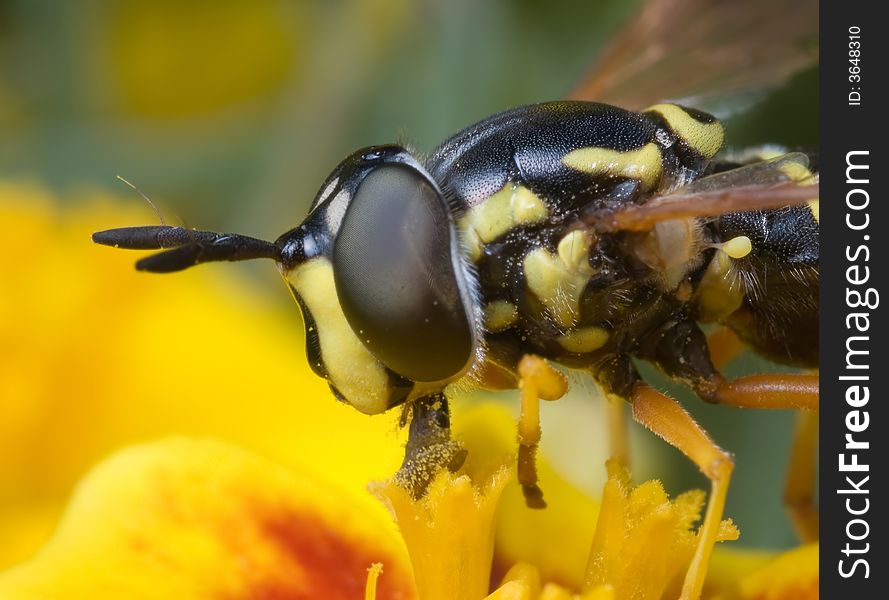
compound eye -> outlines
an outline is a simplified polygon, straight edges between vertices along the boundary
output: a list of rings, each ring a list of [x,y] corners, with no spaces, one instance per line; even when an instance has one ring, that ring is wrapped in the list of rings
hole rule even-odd
[[[345,213],[333,250],[334,277],[339,301],[351,328],[374,355],[395,373],[413,381],[436,382],[456,376],[467,366],[473,354],[474,342],[466,284],[458,264],[454,228],[444,199],[422,174],[406,166],[390,164],[378,167],[368,174],[356,191]]]

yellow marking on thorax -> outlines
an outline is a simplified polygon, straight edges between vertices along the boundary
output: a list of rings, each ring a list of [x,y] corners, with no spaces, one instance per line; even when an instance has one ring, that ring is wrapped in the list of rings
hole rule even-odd
[[[660,285],[667,291],[675,290],[684,279],[689,271],[700,264],[700,252],[702,241],[700,223],[695,219],[675,219],[657,223],[652,230],[637,235],[633,250],[636,257],[653,269],[657,274]]]
[[[813,173],[801,163],[793,160],[785,160],[779,165],[779,170],[787,176],[792,181],[802,184],[812,184],[815,180]]]
[[[752,243],[749,237],[745,236],[737,236],[724,243],[721,248],[730,258],[739,259],[748,256],[752,250]]]
[[[792,180],[801,184],[810,184],[815,183],[815,175],[807,168],[798,162],[788,161],[780,166],[780,170]],[[819,199],[817,198],[808,201],[808,206],[816,222],[820,224],[819,205]]]
[[[766,161],[781,157],[786,154],[783,148],[777,147],[765,147],[759,149],[755,155],[759,160]]]
[[[599,327],[592,326],[575,330],[559,337],[558,342],[565,350],[575,353],[587,353],[592,352],[600,348],[608,341],[610,334],[607,330]]]
[[[488,304],[485,308],[484,312],[485,324],[486,329],[493,332],[497,332],[506,329],[516,322],[518,318],[518,311],[515,305],[507,301],[502,300],[498,300]]]
[[[719,248],[704,273],[698,286],[696,294],[696,302],[699,309],[699,319],[704,322],[718,322],[728,317],[740,307],[744,299],[744,288],[741,276],[736,270],[732,262],[733,258],[721,248]]]
[[[332,382],[351,404],[360,411],[367,414],[376,414],[387,410],[389,386],[388,376],[383,365],[375,358],[354,333],[342,311],[336,292],[332,266],[328,259],[319,257],[298,266],[286,276],[310,312],[318,330],[322,360]]]
[[[577,230],[568,234],[559,242],[556,255],[543,248],[538,248],[528,253],[523,261],[524,273],[528,287],[546,308],[553,318],[562,326],[571,327],[579,317],[580,309],[579,304],[582,293],[589,279],[595,273],[588,261],[589,251],[594,239],[590,232]]]
[[[658,104],[648,108],[645,112],[655,112],[662,116],[673,132],[695,150],[708,159],[716,155],[722,146],[724,138],[723,126],[717,121],[710,123],[704,123],[694,118],[680,106],[673,104]]]
[[[752,242],[748,236],[737,236],[721,244],[715,244],[716,251],[699,284],[697,292],[697,302],[700,312],[700,320],[707,322],[721,321],[726,318],[741,306],[745,292],[741,275],[735,269],[733,262],[749,255],[752,251]]]
[[[649,143],[638,149],[623,152],[599,147],[589,147],[576,149],[563,156],[562,162],[570,168],[597,176],[620,176],[639,180],[645,190],[653,189],[661,178],[663,172],[661,152],[655,143]]]
[[[820,224],[819,204],[819,200],[811,200],[807,203],[810,210],[816,222]]]
[[[460,219],[459,224],[463,237],[469,247],[470,257],[474,262],[481,256],[482,246],[493,241],[513,228],[519,226],[540,223],[548,218],[548,209],[542,200],[526,187],[509,182],[503,188],[472,208]]]

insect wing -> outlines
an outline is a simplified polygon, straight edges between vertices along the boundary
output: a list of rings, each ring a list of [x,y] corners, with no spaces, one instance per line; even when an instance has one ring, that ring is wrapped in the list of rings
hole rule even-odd
[[[809,171],[809,158],[802,152],[791,152],[771,159],[746,165],[710,175],[696,180],[680,189],[684,192],[699,192],[728,189],[745,186],[766,185],[774,185],[790,182],[801,184],[812,184],[817,177]]]
[[[748,165],[702,178],[667,194],[653,197],[642,205],[627,205],[609,212],[600,211],[583,215],[582,222],[601,231],[644,231],[650,229],[660,222],[675,219],[718,216],[727,213],[774,209],[814,202],[818,200],[818,178],[807,169],[808,159],[803,153],[791,153],[770,160]]]
[[[572,99],[599,101],[619,105],[635,111],[668,99],[708,109],[721,118],[756,100],[762,93],[783,83],[793,75],[817,63],[818,4],[812,0],[752,0],[745,2],[726,0],[648,0],[611,40],[592,67],[568,96]],[[725,103],[730,98],[734,106]]]

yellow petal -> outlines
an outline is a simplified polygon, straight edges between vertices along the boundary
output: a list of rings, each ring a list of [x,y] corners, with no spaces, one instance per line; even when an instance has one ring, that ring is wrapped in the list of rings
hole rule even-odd
[[[375,484],[371,487],[394,515],[410,555],[419,596],[424,600],[480,600],[487,595],[490,584],[494,542],[495,515],[503,487],[513,478],[516,442],[515,422],[502,408],[495,405],[458,402],[455,407],[453,436],[467,452],[466,461],[457,474],[442,470],[436,475],[423,497],[415,499],[393,480]],[[502,598],[522,597],[523,582],[509,585]]]
[[[414,598],[409,566],[400,543],[385,521],[375,517],[349,494],[317,479],[285,469],[232,446],[209,440],[174,439],[121,451],[100,465],[81,483],[55,536],[34,559],[0,576],[0,597],[9,600],[51,597],[55,599],[106,598],[295,598],[358,599],[364,591],[370,565],[384,563],[386,571],[379,581],[378,598]]]
[[[480,600],[486,596],[489,585],[494,539],[494,515],[503,486],[513,473],[504,468],[477,488],[468,475],[456,475],[444,470],[440,471],[433,480],[426,494],[418,500],[413,499],[407,491],[392,480],[373,488],[381,499],[387,503],[396,519],[409,552],[419,597],[425,600]]]
[[[89,240],[96,229],[157,222],[154,213],[136,198],[116,205],[111,198],[94,192],[63,204],[38,184],[0,181],[0,235],[7,247],[20,249],[13,260],[0,260],[0,281],[16,282],[0,292],[0,505],[0,568],[29,557],[53,530],[74,486],[88,468],[115,450],[134,443],[176,435],[218,437],[302,470],[311,470],[360,494],[369,480],[388,476],[399,467],[402,451],[393,414],[369,418],[334,400],[326,384],[308,368],[300,316],[272,263],[251,265],[218,264],[162,276],[137,272],[132,263],[142,254],[100,247]],[[375,499],[366,494],[366,510],[391,521]],[[252,266],[257,277],[244,276]]]
[[[580,600],[616,600],[615,589],[609,585],[602,585],[581,595]]]
[[[725,597],[740,600],[817,600],[819,596],[819,543],[812,543],[785,552],[777,556],[760,568],[745,576],[738,582],[735,591]]]
[[[514,580],[505,583],[489,595],[485,597],[485,600],[534,600],[537,598],[531,595],[531,592],[526,582],[522,581]]]
[[[598,503],[564,479],[542,458],[538,458],[539,476],[548,506],[545,510],[528,509],[521,488],[515,480],[509,481],[504,488],[496,516],[495,573],[503,574],[515,564],[524,562],[535,566],[543,581],[558,582],[578,590],[583,582],[584,570],[598,510]],[[480,481],[492,474],[504,464],[512,464],[517,447],[516,418],[501,404],[473,402],[454,404],[453,434],[466,448],[473,448],[464,469],[474,481]]]
[[[501,583],[501,587],[511,582],[518,582],[527,590],[528,594],[531,598],[537,598],[541,592],[541,578],[538,569],[534,566],[528,563],[517,563],[510,569],[504,577]]]
[[[520,486],[515,482],[509,483],[504,491],[497,517],[497,533],[496,564],[501,573],[514,563],[525,562],[535,565],[544,581],[557,582],[573,589],[581,589],[584,578],[584,573],[599,509],[599,503],[575,487],[558,474],[544,459],[539,459],[540,485],[544,492],[548,507],[542,511],[527,508]]]
[[[684,493],[671,502],[659,481],[649,481],[633,488],[629,486],[629,475],[612,460],[609,464],[610,477],[606,484],[587,568],[585,589],[594,590],[604,585],[613,586],[616,597],[643,600],[660,600],[686,570],[698,538],[692,527],[699,517],[704,500],[703,493],[696,491]],[[719,540],[736,539],[738,531],[729,521],[724,521],[720,530]]]

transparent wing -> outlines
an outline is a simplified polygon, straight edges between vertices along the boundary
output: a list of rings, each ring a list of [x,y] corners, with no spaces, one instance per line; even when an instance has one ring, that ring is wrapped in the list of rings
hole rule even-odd
[[[764,92],[781,84],[794,74],[818,63],[818,2],[812,0],[648,0],[614,37],[568,98],[601,101],[637,110],[666,99],[712,109],[722,119],[748,101],[753,101]],[[734,106],[720,100],[731,96]]]
[[[694,217],[711,217],[729,213],[774,209],[817,201],[819,194],[818,176],[807,169],[808,159],[803,153],[791,153],[770,160],[748,165],[702,178],[666,194],[653,197],[644,204],[623,206],[616,209],[600,209],[582,214],[581,223],[600,231],[645,231],[662,221]]]
[[[683,187],[681,191],[687,193],[721,190],[745,186],[762,185],[774,185],[790,182],[800,184],[812,184],[817,176],[809,171],[809,158],[802,152],[790,152],[768,160],[760,161],[710,175],[696,180]]]

